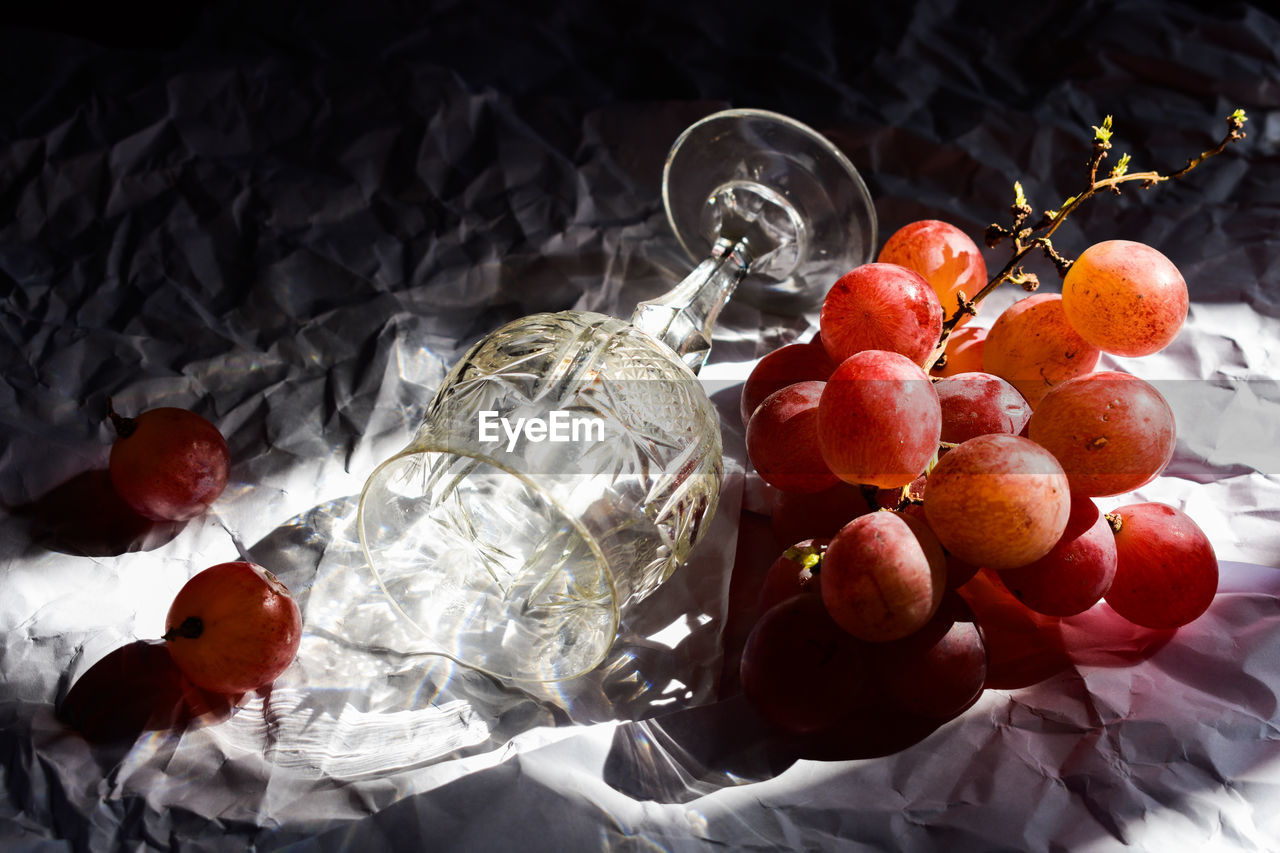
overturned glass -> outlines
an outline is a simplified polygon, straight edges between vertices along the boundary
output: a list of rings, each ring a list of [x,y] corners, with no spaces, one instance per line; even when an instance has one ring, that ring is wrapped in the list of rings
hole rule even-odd
[[[865,184],[843,153],[817,132],[785,116],[758,110],[730,110],[708,116],[685,130],[673,145],[664,168],[663,199],[671,225],[685,249],[702,263],[672,291],[637,307],[630,322],[582,310],[537,314],[509,323],[475,344],[444,379],[410,445],[374,470],[360,495],[358,529],[368,564],[397,612],[423,636],[423,649],[504,679],[550,682],[582,676],[602,661],[614,641],[622,611],[655,590],[686,558],[716,510],[722,475],[722,448],[717,414],[696,377],[710,350],[713,322],[734,290],[767,311],[798,312],[814,307],[841,273],[870,259],[876,242],[875,214]]]

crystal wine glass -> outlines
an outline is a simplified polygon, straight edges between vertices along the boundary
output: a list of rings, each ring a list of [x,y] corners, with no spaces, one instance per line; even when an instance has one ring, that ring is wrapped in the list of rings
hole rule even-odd
[[[395,609],[423,637],[422,649],[505,679],[550,682],[577,677],[598,665],[612,646],[623,610],[646,596],[683,563],[716,510],[722,475],[722,449],[717,414],[696,376],[710,349],[714,320],[734,289],[768,311],[799,312],[815,306],[840,274],[869,259],[876,240],[875,213],[865,186],[844,153],[815,131],[783,115],[739,108],[696,121],[675,141],[664,167],[663,198],[670,223],[687,252],[706,259],[669,293],[638,305],[630,322],[583,310],[536,314],[510,323],[478,341],[444,379],[409,446],[372,472],[359,499],[358,530],[368,564]]]

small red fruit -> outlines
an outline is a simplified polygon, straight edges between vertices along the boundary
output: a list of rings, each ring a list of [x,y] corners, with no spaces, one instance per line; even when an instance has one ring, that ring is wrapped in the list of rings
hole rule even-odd
[[[840,480],[826,467],[818,434],[819,402],[826,384],[819,381],[807,381],[787,386],[771,394],[757,407],[748,424],[745,437],[747,453],[757,472],[765,482],[783,491],[806,493],[821,492],[837,484]]]
[[[1107,603],[1124,618],[1140,626],[1153,629],[1172,629],[1188,624],[1207,610],[1215,598],[1219,580],[1219,567],[1214,550],[1207,536],[1192,519],[1179,509],[1161,503],[1149,502],[1120,507],[1110,515],[1119,520],[1113,524],[1116,552],[1115,578],[1105,596]]]
[[[817,429],[822,458],[830,471],[845,482],[891,488],[907,485],[923,472],[938,449],[942,418],[938,396],[928,376],[920,366],[899,353],[869,350],[856,353],[841,363],[823,389],[819,405]]]
[[[926,280],[915,271],[896,264],[870,263],[857,267],[839,278],[826,295],[820,313],[820,330],[824,349],[838,364],[857,352],[881,350],[899,353],[918,365],[923,365],[937,345],[942,328],[943,310],[937,295]]]
[[[867,703],[871,657],[866,646],[841,629],[828,614],[819,595],[797,594],[771,608],[759,618],[747,640],[740,664],[740,676],[744,694],[758,714],[773,725],[793,734],[815,732],[828,728]]]
[[[959,309],[959,292],[970,299],[980,292],[988,280],[985,261],[979,248],[970,237],[954,225],[938,220],[922,220],[909,223],[889,237],[877,258],[879,262],[899,264],[920,274],[934,288],[947,318],[956,314]],[[959,323],[966,322],[969,315],[962,313]]]
[[[844,527],[832,538],[821,564],[821,598],[833,620],[843,629],[859,639],[877,643],[900,639],[922,628],[936,612],[943,597],[945,582],[945,554],[935,535],[923,522],[902,513],[881,511],[858,517]]]
[[[791,344],[772,351],[761,359],[753,369],[744,384],[740,404],[740,414],[744,427],[749,423],[751,416],[765,399],[775,392],[792,384],[807,381],[825,381],[836,368],[820,341],[801,344]]]
[[[991,374],[979,372],[966,372],[944,377],[933,383],[940,405],[942,418],[941,441],[958,444],[979,435],[1002,433],[1018,435],[1027,424],[1032,414],[1031,407],[1021,394],[1007,381]]]
[[[778,491],[771,512],[771,528],[779,543],[792,543],[814,538],[829,538],[852,519],[872,510],[860,487],[842,481],[830,488],[816,493],[806,494]]]
[[[921,629],[901,639],[884,644],[878,648],[875,660],[886,699],[902,710],[924,717],[942,720],[953,718],[972,703],[981,692],[987,676],[988,654],[982,630],[967,603],[952,592],[944,600],[938,611]]]
[[[246,561],[221,563],[196,574],[180,590],[167,614],[165,635],[173,660],[192,683],[216,693],[236,694],[258,689],[272,683],[294,660],[301,638],[301,614],[287,587],[265,568]]]
[[[146,411],[134,418],[121,417],[111,408],[109,414],[118,436],[110,451],[109,468],[112,485],[120,497],[142,516],[157,521],[185,521],[203,513],[226,488],[230,464],[229,449],[223,436],[208,420],[193,412],[175,407],[163,407]]]

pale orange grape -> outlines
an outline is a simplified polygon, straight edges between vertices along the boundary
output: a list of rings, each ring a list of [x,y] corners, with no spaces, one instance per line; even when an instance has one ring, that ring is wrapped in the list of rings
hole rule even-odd
[[[1175,338],[1187,316],[1189,299],[1186,283],[1176,266],[1160,252],[1144,244],[1122,240],[1110,240],[1090,246],[1072,265],[1063,283],[1063,307],[1070,323],[1082,337],[1103,351],[1120,356],[1144,356],[1161,350]]]
[[[935,291],[942,305],[945,318],[953,316],[958,310],[958,293],[962,291],[969,298],[973,298],[987,284],[987,271],[985,261],[977,245],[963,231],[951,224],[937,220],[921,220],[909,224],[896,231],[886,242],[877,259],[881,262],[898,264],[919,273]],[[960,319],[960,323],[967,322],[967,314]]]
[[[1035,410],[1028,425],[1028,436],[1054,455],[1065,470],[1073,493],[1095,497],[1115,495],[1137,489],[1153,480],[1168,465],[1176,445],[1176,428],[1171,407],[1154,386],[1132,375],[1104,370],[1072,379],[1049,391]]]
[[[996,569],[1017,568],[1041,558],[1051,550],[1065,530],[1070,510],[1069,483],[1060,463],[1049,452],[1026,438],[1007,434],[990,434],[972,438],[947,452],[929,474],[925,487],[924,510],[930,526],[947,551],[966,563]]]
[[[1063,299],[1059,294],[1043,293],[1021,299],[1002,312],[987,335],[982,354],[983,370],[1007,380],[1034,407],[1050,388],[1066,380],[1093,371],[1100,354],[1099,349],[1086,341],[1070,324],[1063,309]]]

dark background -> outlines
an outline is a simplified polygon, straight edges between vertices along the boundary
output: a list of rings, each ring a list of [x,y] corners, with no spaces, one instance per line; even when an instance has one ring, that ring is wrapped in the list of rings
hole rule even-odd
[[[1243,301],[1274,317],[1280,173],[1280,21],[1257,6],[1236,1],[1204,5],[1136,0],[1074,3],[782,3],[765,6],[691,3],[368,3],[100,4],[85,12],[60,3],[12,8],[0,44],[0,281],[6,372],[18,390],[53,385],[22,349],[66,346],[71,326],[96,339],[124,369],[98,358],[93,385],[71,393],[95,405],[152,365],[214,356],[229,345],[260,354],[341,306],[385,303],[345,329],[353,347],[367,346],[395,306],[424,311],[443,351],[530,311],[564,308],[598,287],[609,235],[649,227],[658,251],[640,250],[625,282],[660,277],[655,267],[679,265],[661,219],[657,180],[666,143],[689,121],[726,105],[780,110],[825,132],[847,151],[876,198],[882,239],[913,218],[947,218],[976,237],[1006,209],[1019,178],[1036,208],[1055,207],[1081,187],[1092,125],[1115,115],[1116,149],[1133,154],[1133,169],[1172,170],[1219,138],[1231,109],[1249,111],[1248,141],[1181,183],[1094,202],[1060,230],[1056,245],[1070,257],[1098,238],[1145,239],[1168,253],[1191,283],[1193,300]],[[190,308],[152,317],[142,308],[158,290],[177,285],[192,294]],[[454,273],[488,263],[501,267],[498,277],[461,284]],[[755,352],[721,348],[721,357],[749,358],[778,343],[770,338]],[[94,299],[102,282],[123,286],[108,302]]]

